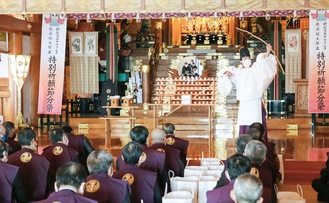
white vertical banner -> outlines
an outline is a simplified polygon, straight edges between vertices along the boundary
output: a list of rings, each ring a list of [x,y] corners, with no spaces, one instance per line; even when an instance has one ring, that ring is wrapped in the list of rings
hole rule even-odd
[[[61,114],[63,92],[65,61],[66,34],[67,24],[67,20],[64,15],[56,14],[43,14],[42,25],[41,57],[40,62],[40,74],[39,87],[38,110],[38,114]]]
[[[329,10],[311,10],[309,18],[310,23],[309,46],[309,78],[308,101],[308,113],[329,113],[329,82],[326,80],[329,80],[329,63],[326,61],[329,60],[329,31],[328,27],[329,19]]]

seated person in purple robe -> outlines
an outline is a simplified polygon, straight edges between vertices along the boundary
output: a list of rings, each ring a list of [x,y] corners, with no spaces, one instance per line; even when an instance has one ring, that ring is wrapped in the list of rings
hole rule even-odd
[[[1,182],[0,191],[0,202],[5,203],[10,203],[15,202],[15,200],[18,202],[26,202],[25,193],[19,173],[18,174],[19,168],[16,166],[5,163],[8,161],[8,147],[6,143],[4,141],[0,140],[0,178]]]
[[[246,134],[243,134],[239,136],[236,141],[236,154],[238,154],[243,155],[245,151],[245,147],[249,142],[253,140],[252,137]],[[225,185],[229,184],[230,181],[227,178],[225,174],[225,173],[227,166],[225,161],[225,167],[223,171],[219,180],[218,180],[216,185],[214,189],[221,187]]]
[[[50,164],[48,176],[48,193],[54,191],[54,185],[56,176],[56,172],[59,167],[71,161],[79,162],[78,156],[78,152],[72,148],[68,147],[68,142],[69,142],[67,137],[62,129],[58,128],[59,129],[53,129],[49,131],[49,136],[52,143],[52,145],[45,148],[42,154],[47,160],[49,160]]]
[[[85,183],[87,174],[84,168],[81,164],[73,162],[69,162],[59,167],[56,174],[55,191],[49,195],[47,199],[39,201],[38,203],[52,203],[56,202],[79,203],[97,203],[97,201],[92,200],[82,196],[84,192]]]
[[[167,171],[171,170],[174,172],[175,176],[179,176],[183,177],[184,175],[184,164],[180,158],[180,151],[165,144],[166,138],[166,136],[165,131],[159,128],[155,128],[151,133],[152,142],[152,146],[150,148],[154,149],[158,151],[164,152],[166,155],[165,163]]]
[[[150,171],[155,172],[158,174],[158,179],[161,188],[163,192],[165,189],[166,182],[169,182],[169,179],[167,173],[165,169],[165,153],[157,151],[153,149],[147,147],[147,141],[149,133],[149,132],[146,127],[142,126],[143,125],[139,125],[137,126],[136,126],[130,130],[130,137],[132,141],[139,143],[143,151],[142,156],[142,162],[139,167],[142,169]],[[117,170],[119,170],[123,168],[127,165],[124,161],[121,152],[117,157]]]
[[[63,126],[62,129],[66,135],[69,141],[68,143],[68,147],[70,147],[77,151],[79,154],[79,163],[80,163],[84,166],[86,170],[88,170],[87,167],[86,161],[88,156],[91,152],[95,150],[86,136],[82,134],[74,134],[73,128],[71,126],[65,125],[67,126]]]
[[[189,141],[183,139],[176,136],[175,133],[175,126],[171,123],[166,123],[162,126],[162,130],[164,130],[166,135],[166,145],[167,145],[173,148],[180,150],[181,155],[181,159],[184,164],[185,167],[187,163],[187,161],[186,160],[188,147],[189,145]]]
[[[263,192],[263,186],[261,181],[256,176],[247,173],[242,175],[237,178],[234,184],[233,189],[230,193],[231,197],[234,201],[236,203],[259,203],[263,202],[262,194]]]
[[[320,170],[320,177],[313,180],[312,182],[312,186],[315,191],[318,192],[317,196],[317,200],[320,202],[329,202],[329,152],[326,152],[327,156],[326,167]]]
[[[251,168],[251,163],[248,157],[239,154],[235,154],[230,157],[226,160],[226,167],[225,174],[228,180],[230,181],[229,184],[213,190],[209,191],[206,193],[207,197],[207,202],[210,203],[224,202],[227,203],[234,203],[230,196],[230,192],[233,188],[234,183],[236,178],[245,173],[249,173]]]
[[[139,166],[141,162],[142,156],[142,149],[137,142],[130,142],[124,146],[122,150],[122,155],[125,162],[128,165],[118,171],[114,172],[113,177],[119,179],[124,180],[128,182],[132,190],[131,195],[131,203],[140,203],[142,199],[144,203],[157,203],[162,202],[162,198],[160,192],[160,188],[157,179],[157,173],[141,169]]]
[[[127,181],[120,180],[118,179],[112,178],[113,172],[113,156],[106,151],[102,150],[95,150],[89,154],[87,160],[87,164],[90,174],[87,178],[86,186],[86,190],[83,196],[91,199],[96,200],[100,203],[114,202],[119,203],[130,203],[130,187]]]
[[[271,142],[265,140],[263,136],[264,134],[264,125],[258,122],[254,122],[250,127],[247,134],[249,134],[253,139],[254,140],[258,140],[262,142],[266,147],[267,149],[266,158],[272,162],[276,168],[278,172],[276,178],[276,182],[278,182],[280,181],[282,177],[280,173],[279,172],[280,166],[280,162],[278,157],[275,151],[275,143]]]
[[[264,190],[266,187],[272,191],[272,201],[276,203],[276,197],[274,189],[275,179],[277,174],[277,170],[273,163],[266,158],[266,154],[267,150],[266,146],[261,142],[257,140],[254,140],[249,142],[246,146],[245,151],[245,155],[250,159],[252,167],[251,172],[253,174],[257,176],[262,182]]]
[[[19,174],[22,179],[23,186],[25,193],[27,202],[35,201],[43,199],[46,197],[46,191],[48,172],[50,164],[48,160],[44,157],[36,153],[38,146],[36,139],[36,135],[31,128],[25,128],[20,130],[18,134],[18,141],[22,148],[21,150],[12,154],[8,156],[8,163],[19,167]]]
[[[16,152],[20,150],[21,148],[20,144],[15,140],[16,136],[15,131],[15,126],[13,122],[9,121],[5,121],[3,124],[3,127],[4,125],[6,131],[7,139],[5,142],[9,145],[9,155]]]

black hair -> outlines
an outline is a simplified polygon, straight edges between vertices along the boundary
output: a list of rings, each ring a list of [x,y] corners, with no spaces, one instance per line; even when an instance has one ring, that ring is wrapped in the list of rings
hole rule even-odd
[[[226,162],[226,170],[227,170],[231,180],[235,179],[241,175],[245,173],[249,173],[251,169],[251,162],[249,158],[243,155],[237,154],[235,154],[228,158]]]
[[[241,61],[243,57],[250,57],[250,53],[248,48],[246,47],[244,47],[240,49],[240,59]]]
[[[76,188],[78,190],[81,184],[82,183],[86,181],[87,175],[86,171],[82,165],[78,163],[74,162],[69,162],[59,167],[56,173],[56,185],[58,188],[62,185],[70,185]]]
[[[32,140],[35,139],[36,139],[36,135],[34,131],[30,128],[23,128],[23,129],[19,131],[18,136],[18,143],[22,146],[27,146],[31,145]]]
[[[247,134],[251,136],[253,140],[257,140],[261,141],[263,137],[262,131],[258,128],[254,127],[252,127],[248,130]]]
[[[62,127],[62,131],[63,130],[65,134],[69,134],[73,132],[73,128],[71,126],[67,125],[66,125]]]
[[[262,123],[258,122],[255,122],[251,124],[250,127],[251,128],[258,128],[260,131],[262,138],[265,131],[264,126]]]
[[[135,165],[139,162],[140,156],[141,156],[143,151],[142,150],[141,145],[140,147],[139,143],[131,141],[123,147],[122,151],[122,155],[126,164],[131,165]]]
[[[130,136],[131,140],[137,142],[141,144],[146,144],[149,132],[148,131],[146,127],[139,125],[140,126],[136,126],[130,130]]]
[[[174,124],[170,123],[165,123],[164,125],[163,123],[162,130],[164,130],[166,134],[174,134],[175,132],[175,128]]]
[[[7,145],[4,141],[0,140],[0,158],[3,158],[4,157],[3,152],[7,152],[8,154],[8,146]]]
[[[53,144],[63,140],[64,131],[62,129],[58,128],[57,129],[53,129],[49,131],[49,135],[50,139]]]
[[[3,121],[3,125],[5,128],[6,133],[9,137],[10,130],[11,132],[14,128],[15,130],[15,126],[13,122],[9,121],[5,121],[4,123]]]
[[[238,154],[243,154],[245,150],[245,148],[248,143],[249,142],[253,140],[251,136],[247,134],[243,134],[239,135],[239,136],[236,141],[236,150]]]

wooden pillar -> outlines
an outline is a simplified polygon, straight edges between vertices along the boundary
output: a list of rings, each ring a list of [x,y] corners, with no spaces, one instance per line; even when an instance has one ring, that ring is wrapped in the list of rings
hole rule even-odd
[[[40,51],[41,47],[41,15],[33,15],[33,18],[29,19],[30,21],[21,20],[7,15],[0,15],[0,30],[8,33],[8,54],[22,54],[24,49],[26,50],[24,54],[30,54],[32,55],[29,73],[28,77],[23,86],[22,95],[22,107],[24,118],[29,118],[28,120],[29,124],[33,125],[37,125],[37,116],[36,111],[37,105],[38,91]],[[2,109],[2,115],[4,115],[4,119],[6,120],[15,122],[17,113],[17,88],[10,72],[9,77],[8,89],[9,91],[9,97],[3,98],[0,104],[0,109]],[[23,35],[31,36],[29,37],[30,43],[23,46]]]
[[[148,65],[143,65],[142,68],[142,102],[145,103],[150,103],[150,97],[151,93],[150,86],[150,66]]]
[[[228,24],[229,26],[227,34],[227,40],[226,38],[227,42],[227,45],[233,45],[237,43],[236,38],[236,27],[240,27],[239,25],[239,21],[237,21],[235,17],[228,17],[229,22]],[[229,44],[228,42],[229,40],[230,42]],[[231,39],[228,39],[229,38]]]
[[[22,93],[23,102],[22,106],[23,110],[22,110],[24,118],[28,125],[37,126],[38,124],[38,116],[37,112],[38,104],[39,81],[40,67],[41,40],[41,34],[37,33],[31,33],[30,38],[30,51],[29,55],[31,55],[31,58],[29,72],[26,80],[24,83]]]
[[[17,112],[18,114],[17,109],[18,108],[17,103],[18,102],[17,93],[18,89],[14,80],[13,79],[11,72],[9,74],[9,85],[10,97],[6,98],[3,99],[3,112],[4,118],[5,120],[15,122],[16,120]],[[8,34],[9,54],[21,54],[22,52],[22,32],[18,32],[16,33],[10,33]]]

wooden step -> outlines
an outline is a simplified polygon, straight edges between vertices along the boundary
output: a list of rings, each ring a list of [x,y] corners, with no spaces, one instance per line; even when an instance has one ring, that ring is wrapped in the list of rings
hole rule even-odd
[[[265,121],[267,121],[267,125],[269,129],[278,129],[276,130],[283,129],[287,129],[287,125],[298,125],[298,129],[310,129],[311,127],[311,118],[269,118]]]
[[[287,184],[311,184],[312,180],[320,177],[320,173],[321,169],[325,167],[325,162],[321,161],[291,161],[285,160],[284,163],[284,183]]]

